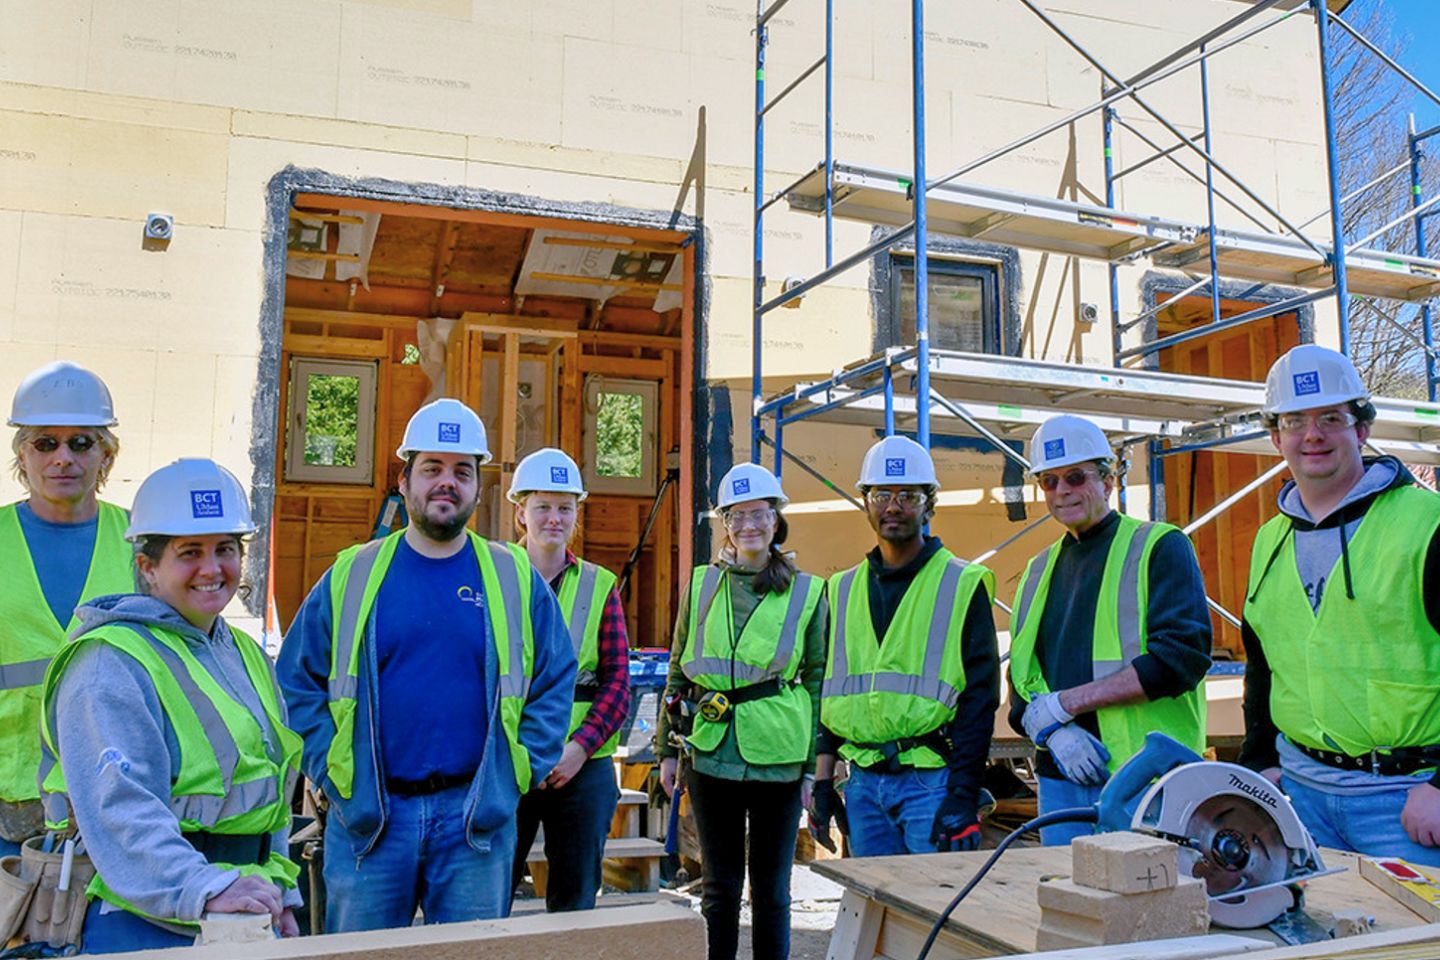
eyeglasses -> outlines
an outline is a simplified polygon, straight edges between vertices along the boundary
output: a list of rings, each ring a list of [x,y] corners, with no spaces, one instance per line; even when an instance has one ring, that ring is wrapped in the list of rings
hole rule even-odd
[[[99,443],[95,437],[83,434],[77,434],[66,438],[63,442],[72,453],[83,454],[93,449]],[[52,436],[43,435],[30,441],[32,447],[38,452],[44,454],[52,453],[59,449],[62,441]]]
[[[1355,425],[1358,421],[1352,412],[1344,410],[1332,410],[1322,412],[1313,416],[1302,413],[1288,413],[1277,416],[1277,424],[1279,432],[1292,435],[1300,435],[1308,432],[1311,424],[1323,434],[1332,434],[1341,432]]]
[[[1085,485],[1093,479],[1101,479],[1097,473],[1080,469],[1074,469],[1062,474],[1043,474],[1037,478],[1040,486],[1047,492],[1054,492],[1062,483],[1069,488],[1079,488]]]
[[[866,500],[872,507],[883,508],[887,506],[893,501],[905,509],[915,509],[926,501],[926,494],[922,491],[911,489],[894,490],[882,489],[869,489],[865,495]]]
[[[773,508],[760,509],[741,511],[732,511],[723,515],[723,523],[727,528],[732,530],[744,527],[760,528],[769,524],[776,514]]]

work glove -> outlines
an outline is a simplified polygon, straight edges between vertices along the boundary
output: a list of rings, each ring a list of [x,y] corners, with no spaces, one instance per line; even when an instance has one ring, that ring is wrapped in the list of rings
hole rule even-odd
[[[1038,696],[1029,703],[1024,712],[1022,719],[1022,724],[1026,734],[1038,748],[1045,746],[1048,739],[1055,731],[1074,720],[1074,716],[1061,706],[1059,692],[1052,692]]]
[[[971,851],[978,849],[981,841],[979,807],[993,808],[994,803],[987,791],[981,789],[981,797],[975,799],[960,797],[953,793],[947,793],[933,819],[930,840],[938,852]]]
[[[835,787],[833,779],[816,780],[812,787],[811,804],[807,812],[809,829],[815,841],[831,852],[836,852],[836,846],[830,835],[830,826],[833,821],[843,835],[848,836],[849,832],[848,818],[844,802]]]
[[[1075,723],[1066,723],[1049,735],[1045,745],[1066,780],[1085,786],[1099,786],[1107,781],[1109,774],[1107,764],[1110,758],[1110,753],[1101,741]]]

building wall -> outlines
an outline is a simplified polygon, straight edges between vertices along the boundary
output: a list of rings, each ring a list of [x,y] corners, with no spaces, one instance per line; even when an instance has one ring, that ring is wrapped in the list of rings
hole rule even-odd
[[[697,215],[708,233],[707,376],[721,383],[749,378],[754,4],[743,0],[0,0],[0,299],[0,384],[6,390],[33,366],[67,356],[102,373],[115,392],[124,447],[107,495],[125,504],[146,473],[180,455],[209,455],[249,477],[253,405],[257,381],[267,183],[288,164],[344,177],[377,177],[527,194],[560,203],[596,202]],[[929,3],[927,37],[930,171],[946,171],[1097,99],[1100,76],[1014,0]],[[1216,154],[1286,215],[1303,220],[1323,205],[1325,184],[1313,21],[1299,14],[1244,47],[1217,55],[1211,73]],[[909,5],[899,0],[837,3],[835,141],[837,158],[906,170],[909,160]],[[1023,349],[1031,355],[1098,363],[1111,361],[1104,265],[1021,252]],[[1050,0],[1044,8],[1118,75],[1127,75],[1243,8],[1232,0]],[[776,381],[818,376],[870,352],[869,270],[860,267],[766,323],[765,374]],[[1095,114],[977,171],[972,179],[1037,194],[1103,201],[1101,123]],[[821,158],[819,84],[814,79],[768,116],[767,191],[788,182]],[[771,21],[768,77],[773,94],[821,52],[820,2],[793,0]],[[770,293],[786,275],[810,275],[823,264],[821,221],[775,208],[765,231]],[[1119,206],[1202,221],[1204,190],[1161,160],[1121,184]],[[1011,529],[981,468],[999,470],[995,454],[944,453],[957,478],[976,471],[966,537],[999,539]],[[1145,96],[1189,134],[1199,128],[1198,80],[1193,70],[1157,85]],[[819,464],[843,479],[853,476],[860,450],[853,433],[813,444]],[[854,519],[830,525],[798,522],[796,539],[820,551],[839,538],[858,547]],[[155,209],[175,215],[175,238],[165,253],[141,249],[142,218]],[[869,225],[837,221],[834,242],[842,254],[868,241]],[[1139,266],[1121,270],[1122,307],[1139,310]],[[1073,312],[1080,301],[1102,304],[1102,323],[1077,328]],[[1145,149],[1127,134],[1116,145],[1117,168],[1139,159]],[[1157,140],[1164,132],[1132,104],[1121,112]],[[1324,308],[1316,312],[1321,339],[1334,337]],[[735,425],[742,426],[749,398],[738,394]],[[1222,204],[1221,224],[1244,224]],[[834,499],[818,486],[800,499]],[[6,476],[0,494],[18,493]]]

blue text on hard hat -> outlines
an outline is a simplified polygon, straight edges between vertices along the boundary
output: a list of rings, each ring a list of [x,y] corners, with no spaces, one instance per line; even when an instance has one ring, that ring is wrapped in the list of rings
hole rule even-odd
[[[1297,396],[1304,396],[1321,392],[1321,386],[1318,370],[1293,374],[1294,391]]]
[[[888,477],[903,477],[906,473],[906,464],[905,460],[902,456],[901,458],[886,458],[885,463],[885,475]]]
[[[192,516],[196,519],[224,516],[220,490],[191,490]]]
[[[750,483],[748,479],[737,479],[732,482],[732,493],[736,495],[747,494],[750,492]]]
[[[552,483],[561,484],[569,484],[568,468],[563,466],[550,467],[550,477]]]
[[[440,422],[438,425],[438,442],[447,443],[460,443],[460,424],[451,422]]]
[[[1050,460],[1060,458],[1065,456],[1065,443],[1063,437],[1051,440],[1045,441],[1043,447],[1045,459]]]

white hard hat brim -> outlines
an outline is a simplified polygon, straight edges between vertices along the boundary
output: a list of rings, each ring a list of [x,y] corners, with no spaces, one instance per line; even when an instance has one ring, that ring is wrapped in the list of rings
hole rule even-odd
[[[7,424],[12,427],[113,427],[118,425],[118,419],[78,413],[71,415],[53,415],[42,417],[13,417],[7,420]]]

